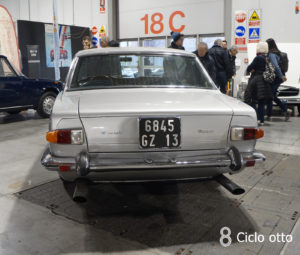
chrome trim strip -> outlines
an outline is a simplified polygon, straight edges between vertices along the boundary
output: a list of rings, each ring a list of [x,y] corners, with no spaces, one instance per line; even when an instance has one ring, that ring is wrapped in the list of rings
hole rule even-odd
[[[6,107],[0,108],[0,110],[12,109],[21,108],[33,107],[33,105],[21,105],[23,106],[18,106]]]

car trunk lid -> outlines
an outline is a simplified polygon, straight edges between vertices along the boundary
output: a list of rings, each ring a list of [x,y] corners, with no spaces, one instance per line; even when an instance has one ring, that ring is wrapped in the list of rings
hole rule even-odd
[[[225,148],[227,143],[228,128],[232,117],[232,109],[221,100],[222,95],[218,91],[214,90],[190,89],[186,88],[163,89],[159,88],[153,89],[117,89],[95,90],[84,91],[80,97],[79,112],[85,131],[90,152],[116,152],[129,151],[134,152],[144,150],[140,148],[139,139],[139,127],[138,123],[140,117],[179,117],[181,124],[181,146],[175,149],[186,150],[198,150],[221,149]],[[159,150],[157,149],[147,149],[150,150]]]

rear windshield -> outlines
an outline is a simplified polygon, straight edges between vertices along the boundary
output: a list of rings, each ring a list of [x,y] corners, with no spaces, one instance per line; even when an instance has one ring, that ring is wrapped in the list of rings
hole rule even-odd
[[[210,79],[196,60],[196,57],[192,57],[176,55],[96,55],[94,56],[80,57],[74,72],[70,87],[73,90],[85,89],[110,88],[167,87],[187,87],[209,89],[215,89]]]

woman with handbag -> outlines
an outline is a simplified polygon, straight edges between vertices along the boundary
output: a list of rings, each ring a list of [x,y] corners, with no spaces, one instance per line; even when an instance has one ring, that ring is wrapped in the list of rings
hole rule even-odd
[[[248,85],[246,89],[244,99],[246,103],[250,105],[256,110],[259,123],[259,125],[264,125],[265,106],[273,99],[272,95],[272,91],[270,83],[275,76],[274,70],[269,62],[267,58],[268,50],[268,44],[264,42],[259,42],[256,49],[257,54],[252,63],[248,66],[247,71],[251,73],[251,76],[249,80]],[[256,104],[258,105],[256,108]]]
[[[272,87],[273,99],[275,103],[279,106],[283,113],[285,118],[285,121],[288,121],[289,117],[288,111],[287,110],[287,106],[279,99],[277,95],[278,93],[278,89],[281,84],[287,80],[285,74],[282,69],[281,71],[280,62],[280,53],[281,53],[276,44],[274,40],[274,39],[271,38],[266,41],[268,44],[269,49],[269,53],[268,57],[269,57],[271,63],[274,65],[275,69],[276,77],[273,82],[271,86]],[[273,102],[270,102],[267,107],[267,110],[268,120],[271,121],[272,112]]]

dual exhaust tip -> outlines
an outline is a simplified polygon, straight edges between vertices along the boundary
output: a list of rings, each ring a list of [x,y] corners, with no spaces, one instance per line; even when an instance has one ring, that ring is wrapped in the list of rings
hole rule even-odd
[[[89,193],[89,184],[87,180],[83,179],[76,179],[76,184],[73,195],[73,200],[78,203],[83,203],[87,202]],[[213,179],[216,181],[226,189],[232,193],[234,195],[239,195],[244,194],[245,190],[229,179],[223,175],[222,174],[217,176]]]
[[[87,200],[89,193],[89,185],[87,180],[83,179],[77,179],[76,182],[76,184],[73,195],[73,201],[80,203],[84,203],[88,201]]]
[[[80,178],[76,180],[76,184],[75,189],[73,195],[73,200],[79,203],[83,203],[87,201],[89,191],[88,182],[85,178]],[[214,177],[214,181],[215,180],[234,195],[239,195],[244,194],[245,190],[233,182],[222,174]],[[228,152],[228,155],[231,160],[231,164],[229,167],[233,173],[241,170],[244,166],[242,157],[240,153],[237,148],[231,147]],[[76,159],[76,168],[78,174],[83,177],[89,173],[89,160],[87,152],[81,152]]]
[[[226,189],[232,193],[234,195],[240,195],[244,193],[245,191],[245,190],[235,183],[222,174],[217,176],[213,179],[215,180]]]

